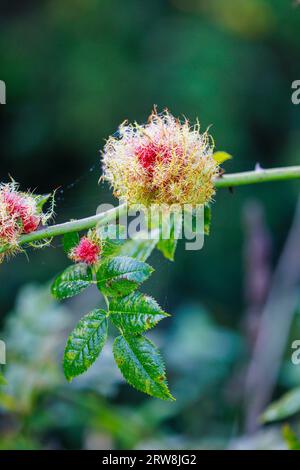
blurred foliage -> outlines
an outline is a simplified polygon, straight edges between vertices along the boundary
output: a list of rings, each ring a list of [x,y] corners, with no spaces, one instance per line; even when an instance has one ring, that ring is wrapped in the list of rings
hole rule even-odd
[[[294,350],[291,346],[295,340],[299,339],[300,335],[300,310],[298,308],[294,316],[294,320],[290,332],[290,336],[288,339],[285,357],[282,365],[279,380],[280,389],[285,391],[282,395],[269,405],[261,416],[261,423],[269,423],[286,420],[290,418],[299,417],[300,413],[300,380],[299,365],[292,363],[292,355]]]
[[[270,405],[262,415],[262,422],[270,422],[284,419],[294,415],[295,414],[300,412],[300,388],[296,388],[285,394],[282,398],[275,402]]]
[[[286,425],[283,429],[283,435],[288,445],[289,450],[300,450],[300,441],[296,434],[291,428],[290,426]]]
[[[68,329],[73,321],[69,306],[62,307],[50,297],[49,286],[28,285],[20,292],[15,309],[10,315],[1,336],[5,340],[9,353],[8,362],[4,369],[7,385],[1,385],[0,394],[1,423],[0,430],[0,448],[38,448],[89,447],[89,438],[97,448],[115,446],[123,448],[156,445],[179,446],[183,448],[191,440],[198,447],[204,446],[201,440],[208,439],[205,415],[211,413],[214,400],[222,401],[224,397],[219,385],[228,375],[237,356],[241,352],[239,338],[229,330],[217,326],[206,312],[198,306],[185,307],[181,317],[180,312],[164,342],[164,353],[171,369],[172,385],[177,397],[176,403],[166,403],[153,399],[143,399],[135,391],[133,406],[129,406],[127,400],[123,398],[120,376],[114,364],[110,345],[104,348],[101,367],[98,360],[86,374],[68,384],[63,377],[61,360]],[[184,436],[174,430],[170,435],[171,423],[175,421],[180,428],[186,420],[192,426]],[[220,430],[219,445],[224,445],[227,439],[225,432]],[[213,414],[216,421],[220,410],[215,410]],[[179,340],[182,345],[181,351],[177,347]],[[199,418],[201,422],[201,431],[199,435]],[[118,396],[118,404],[114,403]],[[160,335],[155,339],[160,341]],[[198,410],[195,416],[195,406]]]
[[[226,149],[234,158],[226,163],[227,172],[252,169],[257,161],[263,166],[300,164],[300,108],[291,104],[291,82],[300,77],[300,9],[290,0],[154,0],[150,2],[110,0],[50,0],[22,2],[3,0],[1,4],[0,39],[1,79],[7,84],[7,104],[0,108],[1,153],[0,180],[7,180],[9,173],[26,188],[37,188],[41,194],[57,189],[57,221],[92,215],[101,201],[109,202],[113,199],[107,187],[97,184],[101,172],[98,152],[107,136],[125,119],[145,121],[154,104],[193,119],[198,116],[204,129],[210,125],[218,150]],[[171,385],[178,398],[175,405],[161,404],[154,400],[145,401],[119,383],[119,376],[108,353],[106,370],[102,357],[100,374],[95,363],[89,374],[67,385],[62,377],[60,362],[68,325],[76,325],[73,316],[94,302],[93,295],[62,307],[50,300],[47,288],[22,286],[26,283],[44,283],[68,265],[62,253],[62,242],[55,243],[53,248],[29,254],[29,261],[22,255],[0,267],[0,319],[7,344],[8,364],[1,369],[9,384],[1,387],[2,414],[0,427],[2,448],[66,447],[140,447],[201,448],[224,447],[241,433],[242,409],[237,397],[240,384],[234,380],[248,357],[244,332],[241,327],[246,308],[243,289],[244,280],[242,211],[246,201],[254,194],[264,207],[273,239],[273,262],[277,260],[290,226],[299,186],[297,181],[239,188],[233,194],[225,190],[219,192],[213,205],[211,234],[201,252],[188,252],[180,242],[175,266],[164,262],[158,253],[152,260],[158,271],[147,287],[174,318],[156,336],[172,369]],[[274,399],[300,384],[298,368],[290,365],[290,351],[287,351]],[[234,445],[275,447],[284,445],[280,430],[267,428],[265,432]],[[290,335],[299,339],[300,331],[295,321]],[[16,304],[16,293],[22,290]]]

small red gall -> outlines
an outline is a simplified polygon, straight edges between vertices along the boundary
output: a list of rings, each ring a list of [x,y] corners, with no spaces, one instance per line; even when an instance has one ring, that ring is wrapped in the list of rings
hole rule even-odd
[[[99,244],[95,241],[87,237],[83,237],[80,241],[78,245],[71,251],[70,256],[71,259],[76,262],[83,262],[89,265],[93,265],[97,263],[99,259],[101,252],[101,248]]]
[[[18,239],[23,234],[28,234],[36,230],[45,218],[45,216],[37,205],[37,198],[32,194],[19,191],[17,183],[13,182],[12,183],[2,184],[0,186],[0,245],[10,245],[12,251],[18,249]]]

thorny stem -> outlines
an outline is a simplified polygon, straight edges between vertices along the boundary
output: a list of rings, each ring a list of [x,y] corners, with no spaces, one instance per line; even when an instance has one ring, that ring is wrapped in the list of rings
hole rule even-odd
[[[287,180],[300,178],[300,166],[292,166],[288,167],[269,169],[263,169],[260,167],[253,171],[244,172],[225,175],[215,180],[215,184],[216,188],[220,188],[237,186],[251,184],[267,182]]]
[[[110,222],[115,221],[117,216],[124,215],[127,209],[126,204],[122,204],[113,209],[108,210],[107,212],[98,214],[93,216],[56,225],[50,226],[20,237],[19,241],[19,245],[29,244],[36,241],[50,239],[54,237],[77,231],[81,231],[89,229],[98,225],[104,225]],[[259,168],[252,171],[223,175],[215,180],[215,188],[221,188],[259,183],[295,179],[300,179],[300,166],[291,166],[282,168],[266,169]],[[0,254],[5,252],[9,249],[8,245],[0,247]]]

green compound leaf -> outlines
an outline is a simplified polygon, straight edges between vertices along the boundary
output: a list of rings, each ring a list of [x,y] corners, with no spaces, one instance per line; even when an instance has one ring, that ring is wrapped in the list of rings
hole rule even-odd
[[[142,336],[118,336],[115,341],[113,347],[114,358],[122,374],[127,382],[135,388],[140,391],[160,399],[167,400],[174,400],[168,388],[167,383],[165,369],[163,362],[158,349],[150,340]]]
[[[64,234],[63,239],[63,247],[66,254],[69,254],[72,249],[76,246],[77,246],[80,240],[79,234],[76,232],[71,232],[73,233],[68,233]]]
[[[102,258],[105,257],[114,255],[119,253],[120,248],[126,241],[126,231],[124,226],[111,224],[105,226],[99,227],[97,230],[98,234],[101,239],[103,243],[102,250]]]
[[[152,297],[139,293],[134,293],[122,299],[115,298],[111,300],[109,308],[110,318],[116,327],[125,333],[134,334],[140,334],[153,327],[161,320],[169,315],[162,310],[158,304]]]
[[[72,265],[64,271],[64,272],[57,276],[52,285],[51,290],[53,296],[58,299],[65,299],[77,295],[85,289],[91,284],[93,279],[92,274],[91,268],[83,263]]]
[[[124,256],[119,256],[114,258],[110,258],[104,261],[100,266],[97,272],[97,285],[99,289],[104,295],[111,296],[125,296],[137,289],[138,285],[146,280],[150,276],[154,269],[149,265],[143,262]]]
[[[157,250],[161,251],[165,258],[171,261],[174,261],[175,253],[177,247],[178,239],[182,229],[182,213],[172,213],[169,221],[164,221],[165,228],[168,232],[169,229],[169,236],[167,239],[163,238],[160,239],[157,245]],[[163,237],[163,228],[161,228],[162,234],[161,236]]]
[[[86,371],[95,361],[99,355],[107,339],[107,333],[108,329],[107,316],[106,311],[95,309],[83,317],[79,322],[69,337],[67,343],[64,355],[64,360],[63,364],[65,376],[69,381]]]

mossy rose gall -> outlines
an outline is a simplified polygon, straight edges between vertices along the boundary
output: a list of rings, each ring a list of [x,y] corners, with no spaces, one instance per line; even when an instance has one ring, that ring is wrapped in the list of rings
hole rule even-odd
[[[80,263],[81,262],[85,263],[89,265],[95,265],[99,261],[101,254],[102,248],[101,239],[97,236],[96,231],[90,231],[87,236],[82,237],[77,245],[73,248],[69,254],[69,256],[72,261]]]
[[[109,182],[113,188],[115,196],[131,204],[143,204],[147,206],[154,204],[203,204],[209,202],[215,193],[214,180],[219,174],[219,167],[213,156],[213,144],[208,132],[201,133],[199,122],[192,126],[186,119],[182,121],[173,117],[167,110],[160,115],[154,110],[145,125],[122,123],[119,129],[118,137],[111,136],[107,141],[102,156],[104,174],[103,178]]]
[[[20,192],[18,184],[14,181],[10,183],[4,183],[0,185],[0,246],[8,246],[8,252],[11,254],[20,250],[18,243],[20,236],[24,234],[29,234],[37,230],[40,224],[45,224],[50,214],[43,214],[40,203],[42,199],[40,197],[28,192]]]

